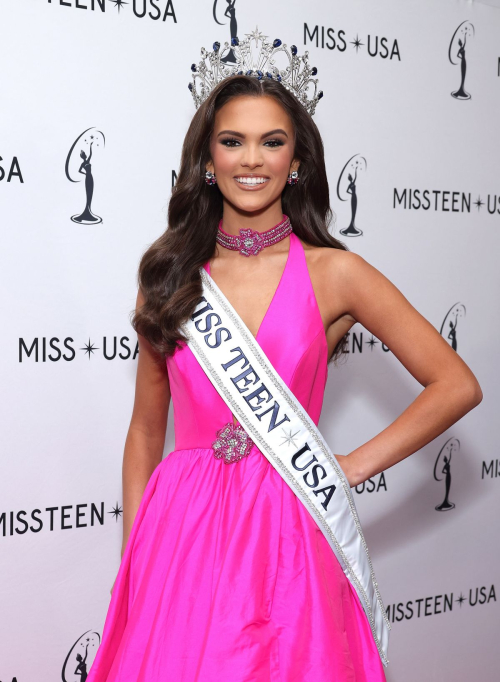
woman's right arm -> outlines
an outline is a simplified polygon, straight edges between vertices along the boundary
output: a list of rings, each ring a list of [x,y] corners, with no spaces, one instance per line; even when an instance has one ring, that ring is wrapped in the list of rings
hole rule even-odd
[[[123,498],[123,537],[121,555],[123,555],[144,490],[156,466],[161,462],[165,442],[168,412],[171,395],[167,371],[166,362],[159,362],[160,357],[150,344],[142,335],[138,334],[139,348],[134,405],[125,445],[122,470]],[[140,288],[137,297],[136,308],[141,307],[145,301]]]

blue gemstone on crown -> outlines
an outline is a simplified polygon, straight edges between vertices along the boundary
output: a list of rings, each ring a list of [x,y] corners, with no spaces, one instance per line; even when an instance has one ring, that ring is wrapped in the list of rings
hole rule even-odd
[[[256,71],[256,72],[258,76],[258,79],[261,80],[263,76],[263,72],[259,70]]]
[[[188,83],[188,87],[191,92],[193,89],[193,85],[190,81],[190,83]]]
[[[220,48],[220,43],[216,41],[216,42],[213,43],[213,50],[214,52],[218,52]]]
[[[248,76],[253,74],[253,70],[248,70],[246,73],[247,77]]]
[[[295,45],[291,45],[291,52],[293,56],[296,56],[297,54],[297,47]]]
[[[197,70],[196,65],[193,63],[191,66],[191,68],[192,72],[196,72]]]
[[[267,77],[272,79],[273,77],[273,76],[270,72],[266,72],[266,75]]]
[[[317,68],[315,67],[313,67],[311,72],[311,76],[312,74],[313,76],[317,74]]]
[[[239,41],[238,37],[235,37],[231,39],[231,46],[237,46],[239,45]]]
[[[318,96],[317,94],[318,99],[321,99],[323,96],[323,91],[319,91]]]
[[[278,74],[276,77],[277,81],[280,82],[282,81],[282,79],[281,75]]]
[[[275,39],[273,42],[273,47],[275,48],[281,46],[282,42],[280,39]]]

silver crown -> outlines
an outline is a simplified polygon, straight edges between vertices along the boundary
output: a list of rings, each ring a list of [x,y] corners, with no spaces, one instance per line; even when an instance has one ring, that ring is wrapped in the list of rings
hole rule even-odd
[[[317,67],[309,67],[307,50],[302,56],[297,54],[297,47],[291,44],[290,49],[280,39],[276,39],[271,43],[265,40],[267,37],[260,33],[256,27],[255,31],[246,35],[246,40],[232,38],[230,44],[226,41],[221,51],[220,42],[214,42],[211,53],[202,47],[201,54],[203,58],[198,65],[191,64],[192,80],[188,85],[193,97],[196,109],[206,99],[211,91],[220,81],[234,74],[254,76],[260,80],[267,78],[278,81],[288,90],[295,95],[311,116],[315,113],[317,103],[323,96],[323,92],[317,90],[318,79],[313,78],[317,73]],[[289,63],[282,71],[276,66],[274,56],[281,51],[285,54]],[[308,97],[309,85],[314,85],[313,97]],[[255,40],[255,47],[252,51],[251,40]]]

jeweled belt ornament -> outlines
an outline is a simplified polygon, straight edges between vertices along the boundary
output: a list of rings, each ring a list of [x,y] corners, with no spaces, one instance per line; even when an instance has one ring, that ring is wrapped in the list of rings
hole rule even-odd
[[[273,366],[254,337],[205,269],[201,266],[202,295],[193,313],[181,327],[192,353],[209,379],[241,426],[309,513],[337,558],[344,573],[355,590],[369,622],[373,638],[384,666],[388,665],[387,650],[391,626],[384,607],[349,483],[339,463],[314,422]],[[238,445],[229,441],[236,440],[234,430],[228,434],[228,447],[234,448],[230,458],[238,451]]]
[[[217,439],[211,444],[214,451],[214,455],[216,459],[222,459],[227,464],[237,462],[248,455],[254,443],[240,424],[236,424],[229,422],[216,432]]]
[[[238,251],[245,256],[257,255],[264,248],[277,243],[288,236],[292,231],[292,227],[290,219],[287,215],[283,214],[283,218],[279,223],[263,232],[259,232],[246,228],[240,228],[240,236],[234,235],[225,232],[222,228],[222,219],[220,220],[216,237],[216,242],[228,249]]]

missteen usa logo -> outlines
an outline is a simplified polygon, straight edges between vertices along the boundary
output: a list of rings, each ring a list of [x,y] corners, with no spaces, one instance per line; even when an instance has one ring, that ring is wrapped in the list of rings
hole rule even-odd
[[[108,510],[106,511],[104,502],[94,503],[86,503],[70,504],[49,506],[42,509],[38,508],[4,511],[0,511],[0,537],[19,536],[27,534],[37,534],[43,531],[48,532],[67,530],[73,530],[91,527],[103,526],[106,520],[117,522],[124,511],[117,501],[114,506],[108,505]]]
[[[386,611],[388,617],[391,623],[411,620],[415,618],[419,618],[451,613],[455,610],[461,610],[463,605],[473,607],[485,605],[497,602],[495,584],[481,586],[470,588],[465,597],[461,590],[459,594],[452,592],[412,599],[405,602],[394,603],[387,606]]]
[[[46,0],[49,5],[81,10],[86,10],[95,14],[95,16],[102,16],[108,11],[114,13],[116,16],[125,15],[133,16],[137,18],[165,22],[169,19],[175,23],[177,22],[173,0]],[[75,16],[81,16],[80,12]]]
[[[446,190],[421,187],[394,187],[393,191],[392,208],[397,209],[438,213],[457,213],[468,214],[472,212],[476,215],[481,213],[496,216],[500,215],[500,193],[466,191],[452,188]]]

